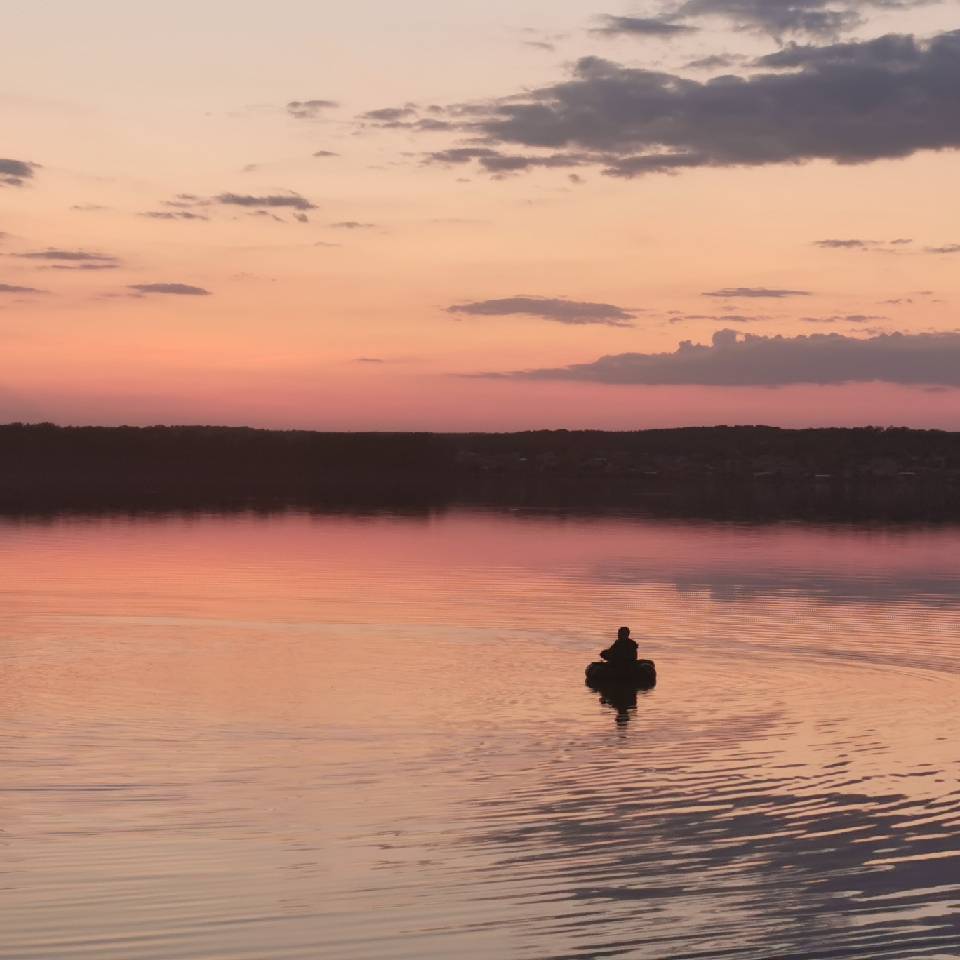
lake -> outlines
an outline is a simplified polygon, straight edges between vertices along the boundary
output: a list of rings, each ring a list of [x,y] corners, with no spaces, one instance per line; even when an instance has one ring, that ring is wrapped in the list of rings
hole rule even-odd
[[[516,513],[454,512],[435,516],[253,515],[0,520],[0,960],[242,960],[443,958],[789,960],[832,958],[957,960],[960,943],[960,529],[674,523],[631,517],[582,518]],[[583,685],[583,668],[625,623],[658,667],[659,685],[630,702],[607,703]]]

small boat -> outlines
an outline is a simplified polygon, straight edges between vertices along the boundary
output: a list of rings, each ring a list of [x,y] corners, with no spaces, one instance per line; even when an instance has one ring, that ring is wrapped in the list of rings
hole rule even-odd
[[[586,669],[586,684],[594,689],[611,688],[651,688],[655,686],[657,677],[654,661],[641,659],[629,664],[613,664],[602,661],[593,662]]]

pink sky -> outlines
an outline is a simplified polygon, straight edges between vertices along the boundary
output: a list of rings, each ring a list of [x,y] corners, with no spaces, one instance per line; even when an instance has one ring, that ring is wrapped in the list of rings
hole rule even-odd
[[[957,4],[949,1],[881,11],[857,0],[798,0],[798,7],[843,14],[833,33],[778,28],[726,14],[690,19],[661,6],[599,6],[585,0],[392,4],[365,0],[331,11],[306,2],[167,4],[160,10],[106,0],[82,7],[59,1],[12,11],[0,66],[4,132],[0,165],[0,419],[69,423],[221,423],[349,429],[508,429],[534,427],[636,427],[708,423],[899,424],[960,428],[960,393],[923,359],[903,359],[932,332],[947,333],[931,352],[953,351],[960,245],[953,194],[960,131],[935,99],[941,75],[960,78]],[[621,354],[672,354],[682,340],[706,344],[719,329],[785,340],[788,366],[802,336],[837,334],[837,349],[901,331],[880,376],[825,373],[824,381],[762,387],[753,368],[718,385],[687,372],[663,385],[541,379],[477,378],[472,375],[563,368]],[[845,102],[849,59],[842,42],[877,75],[878,101]],[[613,177],[611,169],[636,155],[682,157],[676,172]],[[659,106],[633,101],[622,116],[606,92],[614,84],[631,95],[654,86]],[[683,27],[671,39],[623,27],[627,16]],[[517,103],[550,107],[546,129],[502,111]],[[800,67],[757,63],[759,57],[797,49],[806,60]],[[766,95],[738,107],[744,81],[715,79],[732,72]],[[445,163],[449,150],[487,151],[487,158]],[[898,54],[874,46],[887,33],[901,37]],[[690,63],[722,54],[727,65],[704,68]],[[503,158],[533,169],[501,172]],[[567,111],[567,90],[587,104]],[[533,311],[509,308],[521,296]],[[595,307],[617,311],[598,322]],[[641,113],[663,108],[666,121]]]

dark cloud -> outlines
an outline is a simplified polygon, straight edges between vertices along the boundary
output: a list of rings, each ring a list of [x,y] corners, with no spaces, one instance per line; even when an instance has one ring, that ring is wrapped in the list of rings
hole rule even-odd
[[[555,368],[482,375],[518,379],[583,381],[614,384],[659,385],[752,386],[772,387],[794,384],[836,384],[879,381],[907,385],[960,387],[960,333],[881,334],[865,339],[833,333],[791,337],[742,334],[728,328],[715,333],[709,346],[682,341],[675,352],[656,354],[627,353],[602,357],[594,362]]]
[[[330,228],[349,230],[356,230],[371,229],[376,227],[376,224],[356,221],[342,221],[329,224]]]
[[[205,215],[187,210],[179,210],[177,211],[148,211],[140,213],[139,215],[146,218],[161,220],[185,220],[206,221],[210,219]]]
[[[45,293],[45,291],[27,286],[14,285],[5,283],[0,283],[0,294],[34,294]]]
[[[444,162],[477,161],[488,170],[508,148],[544,151],[541,157],[520,157],[516,170],[559,163],[598,163],[609,176],[628,177],[700,167],[754,166],[826,159],[845,165],[906,156],[922,151],[960,148],[960,115],[955,94],[960,85],[960,30],[922,41],[911,36],[893,35],[868,41],[813,47],[791,47],[760,62],[767,69],[746,78],[726,75],[702,82],[668,73],[626,67],[594,56],[578,60],[569,79],[498,100],[452,107],[448,113],[472,139],[473,157],[450,150],[428,155],[429,160]]]
[[[946,244],[948,245],[936,246],[929,246],[924,248],[924,252],[932,254],[953,254],[960,253],[960,244]]]
[[[562,298],[546,298],[520,295],[508,298],[487,300],[454,305],[447,308],[447,313],[471,316],[498,316],[519,315],[530,316],[571,325],[595,324],[622,327],[632,326],[634,314],[620,307],[611,304],[573,301]]]
[[[907,9],[923,5],[930,0],[687,0],[673,10],[673,16],[680,18],[721,18],[737,29],[763,32],[779,38],[789,34],[826,38],[834,37],[861,24],[867,9]]]
[[[926,58],[925,46],[911,35],[889,34],[867,41],[844,42],[825,45],[790,43],[779,50],[754,60],[756,66],[763,68],[788,69],[820,69],[844,67],[870,68],[882,64],[894,69],[910,69],[921,65]],[[951,34],[941,34],[939,39],[950,38]]]
[[[14,254],[18,258],[34,260],[75,263],[84,263],[93,265],[113,267],[119,265],[119,259],[113,256],[100,253],[78,250],[70,250],[50,248],[42,251],[36,251]]]
[[[302,211],[316,209],[315,205],[306,198],[296,193],[272,195],[244,195],[232,193],[223,193],[214,197],[215,201],[221,204],[260,209],[275,208],[290,208]]]
[[[162,294],[196,296],[208,296],[211,292],[203,288],[182,283],[147,283],[129,285],[129,289],[136,291],[141,294]]]
[[[382,358],[370,357],[357,357],[354,362],[360,363],[371,364],[381,364],[385,362]]]
[[[760,287],[731,287],[717,290],[704,292],[703,296],[734,299],[741,298],[779,299],[798,296],[810,296],[810,291],[783,289],[772,289]]]
[[[22,187],[29,180],[33,178],[39,165],[34,163],[7,158],[0,158],[0,186]]]
[[[289,115],[296,119],[314,119],[326,111],[336,108],[340,105],[335,101],[324,99],[313,99],[302,101],[291,101],[287,103],[286,108]]]
[[[523,45],[536,49],[548,52],[554,52],[556,48],[554,44],[546,41],[526,40],[528,41],[523,41]]]
[[[667,18],[651,18],[607,15],[603,17],[601,25],[590,32],[606,36],[634,36],[653,37],[667,39],[696,32],[698,28],[674,22]]]
[[[318,150],[312,153],[313,158],[330,158],[339,156],[339,154],[335,152],[327,150]]]

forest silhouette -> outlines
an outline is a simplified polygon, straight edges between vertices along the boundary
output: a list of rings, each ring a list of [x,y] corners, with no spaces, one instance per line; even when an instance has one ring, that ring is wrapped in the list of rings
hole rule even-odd
[[[280,508],[286,506],[438,509],[463,504],[596,511],[629,507],[655,515],[712,517],[936,520],[960,518],[960,433],[900,428],[834,428],[794,430],[763,426],[705,427],[618,432],[553,430],[495,434],[342,433],[208,426],[82,427],[14,423],[0,426],[0,511],[8,513],[67,510]]]

